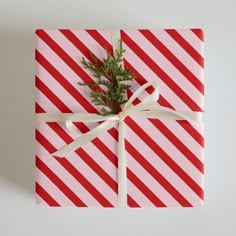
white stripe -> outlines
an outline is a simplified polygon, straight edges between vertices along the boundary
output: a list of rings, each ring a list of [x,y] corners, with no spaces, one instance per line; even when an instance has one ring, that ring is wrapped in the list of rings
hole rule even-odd
[[[97,164],[103,160],[107,160],[105,156],[100,152],[99,147],[95,147],[92,143],[90,143],[84,146],[87,153],[88,153],[97,160]],[[40,95],[40,99],[38,102],[40,106],[45,107],[53,107],[49,109],[51,110],[54,110],[54,112],[59,112],[58,110],[53,103],[38,90],[37,89],[37,93]],[[58,135],[48,131],[48,129],[47,128],[46,137],[50,139],[51,140],[49,140],[52,144],[56,135],[57,138],[57,136]],[[117,143],[115,141],[112,146],[110,144],[108,149],[114,153],[117,147]],[[111,169],[113,172],[113,177],[115,176],[116,178],[116,169],[114,165],[112,169]],[[56,146],[59,148],[65,145],[64,141],[61,141],[60,145]],[[68,134],[74,139],[78,137],[78,135],[72,134]],[[45,131],[44,123],[41,123],[41,124],[40,128],[44,127],[43,131],[44,129]],[[101,168],[105,169],[104,168],[103,164],[100,163]],[[65,126],[66,125],[62,124],[62,128],[65,128]],[[88,145],[87,149],[85,146],[87,146]],[[95,125],[92,123],[91,123],[91,124]],[[79,157],[75,158],[78,159],[78,158]],[[110,148],[113,147],[112,149]]]
[[[38,89],[36,87],[36,100],[37,104],[41,106],[42,103],[44,106],[45,111],[49,113],[54,113],[58,111],[56,109],[55,111],[55,106],[50,100],[46,103],[45,104],[45,100],[47,100],[46,96]]]
[[[36,90],[36,101],[41,107],[44,106],[45,111],[49,113],[56,113],[60,112],[60,110],[46,97],[37,87]],[[89,130],[92,129],[98,125],[97,123],[87,122],[89,123],[84,124]],[[63,97],[66,96],[61,94],[60,98],[59,99],[63,101]],[[66,106],[71,110],[73,109],[73,104],[72,103],[70,107]],[[81,110],[79,108],[80,107],[78,104],[78,108],[79,110],[76,112],[81,112]],[[55,94],[56,91],[51,91]],[[78,137],[76,136],[74,135],[74,137]],[[69,93],[68,96],[69,98]],[[65,123],[64,126],[65,128]]]
[[[60,71],[64,73],[66,78],[68,74],[68,71],[66,70],[70,70],[70,76],[67,78],[71,78],[71,75],[75,72],[71,72],[72,70],[67,68],[65,71],[66,66],[67,67],[64,62],[60,64],[60,68],[62,67],[64,68]],[[71,43],[73,50],[73,52],[71,51],[69,52],[74,54],[73,55],[74,60],[77,62],[76,59],[81,58],[80,56],[78,57],[78,52],[79,52],[76,48],[76,53],[74,47]],[[54,65],[58,65],[58,61],[52,61],[54,62],[50,62]],[[68,42],[70,42],[66,39],[68,41],[66,45],[66,49],[65,49],[68,54]],[[65,43],[66,42],[60,42],[59,44],[64,47]],[[60,32],[55,32],[57,31],[53,32],[54,37],[55,37],[54,32],[57,36],[58,33],[61,34]],[[78,81],[78,77],[77,75],[73,75],[75,81],[75,77]],[[55,57],[58,57],[57,55],[54,55],[52,60],[55,60]],[[54,40],[59,40],[59,41],[61,40],[56,37]],[[87,98],[89,96],[84,94],[84,97]],[[47,49],[44,48],[45,51],[51,50],[47,48]],[[93,38],[89,37],[90,38],[89,40],[97,42],[94,40],[90,40]],[[57,60],[59,60],[63,61],[59,58],[59,59],[57,58]],[[94,149],[95,150],[96,148],[91,145]],[[64,39],[66,38],[62,35],[60,36],[64,37]],[[48,60],[48,56],[44,56],[47,58]],[[88,150],[90,150],[86,148],[86,152]],[[175,101],[175,99],[171,99],[174,101]],[[78,107],[78,103],[76,101],[77,105]],[[134,197],[135,201],[137,200]],[[97,48],[97,45],[96,47],[93,48]],[[137,68],[136,66],[133,67]],[[73,82],[72,85],[74,86]],[[98,47],[101,48],[101,47],[102,46]],[[77,80],[76,84],[78,82]],[[172,97],[171,94],[170,97]],[[113,176],[114,178],[114,173]],[[52,33],[51,31],[50,33]],[[53,54],[55,54],[54,52]],[[80,55],[82,56],[82,54]],[[151,80],[153,80],[152,78]],[[88,36],[87,37],[88,39]],[[156,78],[156,75],[155,76]],[[80,92],[80,89],[79,90]],[[69,105],[69,102],[68,103]]]
[[[180,152],[178,148],[161,133],[152,123],[147,120],[145,120],[138,118],[133,118],[137,124],[141,127],[145,127],[145,132],[154,140],[158,140],[158,144],[173,160],[175,162],[190,176],[191,176],[196,183],[200,185],[203,184],[201,180],[203,176],[201,172]],[[176,136],[183,142],[182,133],[180,133]],[[171,121],[173,122],[171,123],[177,123],[175,122]],[[173,131],[172,128],[171,131]],[[155,132],[152,131],[155,130]]]
[[[83,147],[86,151],[94,160],[98,165],[103,168],[105,172],[117,182],[117,168],[104,156],[103,155],[99,149],[100,148],[93,145],[91,143],[88,148],[87,146],[86,149]],[[130,181],[128,180],[128,184],[132,188],[128,189],[129,193],[135,200],[136,201],[137,199],[138,204],[142,206],[147,206],[152,205],[152,204],[141,191],[137,189],[137,187],[132,186],[132,183],[129,183]],[[110,151],[114,153],[116,152],[117,145],[117,141],[115,139],[111,138],[109,134],[105,133],[99,137],[102,141],[105,140],[107,141],[103,143],[108,146]],[[42,96],[44,99],[39,100],[42,102],[41,106],[46,106],[46,107],[50,106],[47,104],[51,104],[51,106],[55,106],[43,95]],[[47,134],[47,138],[49,137],[53,138],[52,135]],[[78,136],[73,134],[74,139]],[[55,109],[57,109],[56,106]],[[69,135],[72,136],[72,134]]]
[[[129,179],[128,181],[128,194],[133,197],[133,198],[140,206],[144,207],[149,206],[154,204],[135,186],[133,184]],[[132,173],[133,171],[141,181],[144,181],[144,179],[139,177],[139,168],[137,168],[137,164],[134,163],[135,160],[132,161],[127,163],[127,168],[132,169]],[[111,139],[107,133],[105,133],[101,136],[104,137],[101,139],[106,140],[106,143],[109,147],[115,144],[116,145],[117,145],[117,141],[115,139]],[[127,153],[127,161],[128,159],[128,151]],[[146,183],[148,181],[145,181],[145,185]],[[152,191],[153,191],[153,189],[149,189]]]
[[[75,99],[66,89],[49,74],[47,70],[46,70],[37,62],[36,61],[37,72],[36,70],[36,75],[52,92],[68,107],[74,112],[84,112],[85,110]],[[36,99],[41,99],[41,97],[37,95]],[[49,111],[45,110],[48,112],[55,112],[55,110],[53,111]]]
[[[55,69],[57,69],[66,80],[77,90],[87,101],[89,96],[90,99],[90,92],[91,92],[86,86],[82,86],[77,83],[80,82],[84,82],[78,76],[62,59],[43,41],[39,39],[38,42],[38,51],[53,65]],[[43,70],[36,69],[37,72],[39,70],[39,78],[43,77],[41,75],[42,71]],[[80,62],[82,55],[77,55],[77,60]],[[47,80],[43,81],[47,84]],[[94,107],[93,103],[90,104]],[[77,102],[77,106],[79,105]],[[75,111],[73,110],[73,112],[77,112]],[[69,102],[68,104],[65,105],[69,105]],[[67,101],[66,99],[65,102]]]
[[[180,139],[187,148],[197,157],[198,157],[201,162],[204,162],[203,155],[204,148],[181,126],[176,122],[171,121],[167,120],[162,120],[162,123],[170,129],[173,134]],[[203,135],[202,130],[203,123],[202,122],[197,125],[194,126],[196,130],[197,130],[199,134]]]
[[[55,201],[59,203],[60,206],[75,206],[75,205],[60,189],[44,174],[41,170],[36,167],[36,180],[44,189]],[[40,153],[41,155],[43,151],[41,146],[37,141],[37,149],[40,149],[38,157],[42,160]],[[43,162],[46,164],[44,160]]]
[[[188,96],[192,98],[193,101],[200,106],[202,105],[203,96],[192,84],[189,80],[185,78],[177,68],[164,56],[159,52],[157,48],[152,45],[139,31],[135,31],[129,34],[129,37],[133,40],[140,46],[141,46],[144,51],[156,62],[157,62],[159,67],[177,84],[182,88]]]
[[[105,156],[102,152],[101,148],[98,147],[94,145],[92,145],[92,141],[88,147],[87,145],[86,150],[83,146],[83,148],[89,156],[91,156],[94,161],[112,178],[116,183],[117,181],[117,167],[109,161],[108,157]],[[99,136],[99,138],[103,144],[107,146],[110,152],[111,151],[112,153],[116,153],[117,146],[117,142],[111,138],[111,137],[106,131],[105,133]],[[107,142],[108,140],[112,140],[112,142]]]
[[[128,193],[133,199],[140,207],[155,207],[155,206],[141,191],[129,180],[128,179],[127,185]]]
[[[105,50],[104,49],[90,34],[83,30],[77,31],[76,29],[75,31],[71,31],[74,36],[80,40],[87,48],[101,60],[106,56]],[[60,44],[61,45],[66,45],[66,51],[70,57],[74,59],[75,61],[77,57],[77,61],[78,60],[78,56],[80,56],[80,59],[85,56],[79,49],[63,35],[58,32],[57,34],[52,35]],[[88,72],[88,70],[85,71]]]
[[[130,155],[127,151],[127,161],[128,165],[132,172],[134,172],[143,183],[167,206],[180,206],[180,205],[163,187],[163,186],[158,183],[138,162],[134,159],[132,155]],[[138,149],[137,147],[134,148]]]
[[[86,164],[79,155],[75,153],[72,153],[66,157],[69,162],[98,190],[104,197],[114,205],[117,205],[117,194],[105,183],[103,179]],[[65,145],[65,143],[47,124],[43,123],[39,126],[43,131],[45,135],[48,139],[50,143],[58,149],[63,146]],[[85,145],[83,147],[84,151],[85,150],[89,149],[92,144],[89,143]],[[50,154],[48,158],[53,158]],[[116,168],[113,168],[114,172],[116,172]],[[92,154],[96,156],[96,152]],[[75,189],[76,185],[74,185]],[[66,184],[68,183],[67,181]]]
[[[193,48],[201,55],[203,56],[203,50],[204,42],[200,41],[202,40],[198,38],[195,33],[194,34],[190,28],[190,30],[186,30],[180,29],[178,30],[176,30]]]
[[[51,37],[56,37],[56,41],[58,42],[59,40],[60,44],[60,47],[62,44],[65,45],[67,44],[67,46],[66,50],[68,54],[68,48],[71,47],[72,47],[72,48],[69,54],[73,57],[71,53],[74,53],[74,51],[78,51],[79,52],[71,43],[69,47],[68,44],[68,42],[65,42],[68,40],[61,34],[57,33],[57,35],[55,36],[56,32],[53,32],[53,36],[51,31],[50,30],[50,35]],[[90,40],[93,42],[91,43],[93,46],[96,41],[94,41],[90,36],[89,38],[86,32],[84,38],[85,41],[86,39],[86,44],[88,44],[89,40]],[[104,52],[104,50],[100,45],[101,52]],[[82,35],[80,35],[80,40],[84,40],[83,39]],[[46,51],[51,51],[53,51],[49,48],[48,47]],[[55,62],[49,61],[53,64],[54,64],[58,62]],[[48,46],[42,42],[42,45],[43,43],[46,48]],[[62,66],[64,65],[60,65],[60,69]],[[94,48],[99,48],[97,44],[97,47]],[[57,55],[53,55],[56,57],[57,57]],[[94,49],[90,49],[93,50],[94,53]],[[97,54],[94,55],[98,56]],[[47,58],[49,57],[47,56],[46,56]],[[85,43],[84,41],[83,43]],[[89,45],[85,45],[87,46]],[[52,53],[54,52],[50,52]],[[51,58],[53,58],[52,56]]]
[[[180,99],[178,95],[165,84],[139,57],[125,44],[124,45],[125,50],[126,48],[125,58],[137,71],[141,76],[145,78],[146,81],[151,81],[156,80],[159,82],[160,86],[160,90],[163,97],[177,110],[191,111],[191,109]],[[140,87],[140,85],[134,81],[134,83],[132,83],[132,89],[135,90],[139,87]]]
[[[98,33],[110,43],[111,43],[112,39],[111,41],[111,31],[109,30],[97,30]]]
[[[127,138],[136,149],[141,153],[145,154],[145,157],[150,164],[156,169],[175,187],[190,203],[194,205],[200,201],[202,201],[185,182],[163,161],[159,158],[158,157],[156,153],[146,144],[145,140],[143,140],[130,128],[129,128],[127,124],[127,130],[126,132]],[[152,131],[151,133],[157,133]]]
[[[37,193],[35,194],[36,204],[43,206],[49,206],[46,201],[44,201]]]
[[[189,68],[194,75],[201,81],[203,82],[203,76],[204,70],[180,45],[166,32],[164,31],[159,34],[158,35],[158,39],[164,44],[165,44],[172,53],[188,68]]]
[[[42,145],[37,142],[38,148],[39,146],[37,153],[39,157],[48,167],[50,169],[71,189],[87,206],[101,206],[99,202],[78,182],[63,166],[52,157]],[[44,135],[46,136],[44,130],[43,132],[43,128],[36,128]]]

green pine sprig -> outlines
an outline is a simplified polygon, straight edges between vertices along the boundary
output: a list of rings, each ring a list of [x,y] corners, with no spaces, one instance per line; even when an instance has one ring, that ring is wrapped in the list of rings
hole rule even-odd
[[[97,81],[90,83],[79,83],[80,85],[84,85],[88,86],[92,89],[91,93],[92,101],[95,105],[103,106],[100,112],[101,115],[117,114],[121,105],[127,102],[127,100],[125,97],[126,92],[131,86],[124,82],[134,80],[135,76],[133,72],[126,68],[123,68],[122,64],[123,57],[125,50],[123,49],[122,40],[120,40],[118,49],[115,50],[114,57],[110,54],[107,48],[104,48],[106,52],[106,55],[101,64],[94,54],[90,52],[91,61],[86,61],[84,57],[82,59],[82,63],[86,69],[88,69],[93,72],[93,74]]]

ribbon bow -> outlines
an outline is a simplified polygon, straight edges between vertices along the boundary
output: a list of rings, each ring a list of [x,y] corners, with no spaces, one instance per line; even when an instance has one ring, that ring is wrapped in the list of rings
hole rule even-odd
[[[136,116],[144,118],[164,119],[179,120],[185,120],[194,125],[195,124],[202,119],[201,112],[189,112],[177,111],[160,105],[156,102],[159,98],[159,90],[157,81],[153,81],[146,83],[136,90],[136,91],[130,98],[124,106],[122,110],[119,114],[104,116],[92,113],[77,113],[73,114],[69,113],[59,114],[53,114],[41,113],[37,114],[37,121],[44,122],[65,122],[68,130],[73,133],[79,133],[79,137],[69,144],[51,154],[58,157],[64,157],[100,135],[101,134],[118,124],[118,164],[118,203],[119,207],[127,207],[127,183],[126,164],[125,149],[124,134],[125,126],[124,119],[128,116]],[[100,122],[104,121],[93,129],[83,134],[78,131],[73,124],[73,122]],[[132,103],[148,86],[153,86],[155,91],[137,105],[133,105]]]

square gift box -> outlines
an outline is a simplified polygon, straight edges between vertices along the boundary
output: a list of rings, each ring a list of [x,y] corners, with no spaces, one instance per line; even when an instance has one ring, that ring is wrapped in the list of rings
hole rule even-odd
[[[124,67],[134,72],[136,77],[130,84],[131,86],[127,93],[129,99],[139,87],[150,81],[158,81],[160,95],[157,104],[181,112],[203,112],[204,92],[203,70],[204,66],[203,49],[203,33],[200,29],[134,30],[120,30],[116,31],[102,30],[46,30],[38,29],[36,33],[36,113],[54,114],[75,113],[98,113],[99,109],[91,102],[90,87],[78,85],[78,82],[91,82],[95,80],[93,74],[82,65],[81,59],[90,60],[89,51],[101,60],[105,57],[104,46],[112,53],[115,47],[114,38],[118,37],[122,40],[125,51],[123,61]],[[127,207],[191,207],[203,205],[204,195],[203,185],[204,169],[203,151],[204,145],[203,122],[199,120],[196,124],[192,124],[186,120],[146,118],[129,115],[124,120],[125,125],[124,138],[125,145],[127,197]],[[65,122],[50,121],[44,122],[36,122],[36,200],[38,204],[50,206],[103,207],[118,207],[118,124],[109,129],[62,158],[53,155],[54,152],[76,140],[81,135],[72,133],[67,128]],[[83,134],[96,127],[102,122],[74,122],[73,126]],[[134,106],[153,93],[153,88],[148,88],[133,102]]]

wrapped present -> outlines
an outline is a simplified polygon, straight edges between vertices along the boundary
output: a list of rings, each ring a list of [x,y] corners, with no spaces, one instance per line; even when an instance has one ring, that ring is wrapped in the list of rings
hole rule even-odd
[[[36,30],[36,113],[37,117],[36,128],[36,199],[38,204],[52,206],[103,207],[187,207],[202,206],[204,198],[203,182],[204,172],[204,165],[203,154],[204,146],[203,123],[201,116],[203,112],[204,92],[203,70],[204,66],[203,49],[203,32],[199,29],[177,30],[173,29],[161,30],[121,30],[117,31],[95,30],[40,30]],[[123,66],[135,74],[135,79],[129,82],[130,87],[127,92],[128,101],[116,115],[100,117],[98,108],[92,101],[89,88],[77,83],[92,83],[96,80],[94,74],[83,66],[82,59],[91,60],[90,51],[99,61],[106,57],[105,47],[113,56],[117,43],[118,38],[122,40],[124,49]]]

